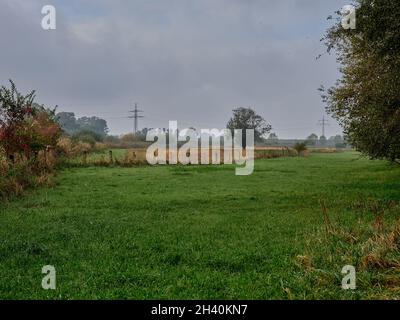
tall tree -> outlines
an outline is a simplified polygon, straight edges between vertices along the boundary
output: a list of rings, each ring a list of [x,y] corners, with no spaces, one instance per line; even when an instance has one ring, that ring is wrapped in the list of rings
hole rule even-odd
[[[270,144],[279,144],[279,138],[277,134],[275,133],[271,133],[268,138],[269,139],[267,139]]]
[[[83,132],[87,133],[89,130],[95,134],[103,136],[107,135],[108,131],[108,128],[106,120],[96,117],[82,117],[76,120],[75,114],[71,112],[61,112],[57,114],[57,120],[63,130],[70,135],[76,135],[83,131]]]
[[[246,149],[246,129],[254,129],[254,138],[256,142],[262,141],[264,136],[271,131],[271,125],[267,124],[263,117],[257,114],[252,108],[247,108],[241,107],[233,110],[233,117],[229,121],[226,127],[232,131],[235,129],[242,129],[242,147]]]
[[[77,120],[77,123],[80,128],[80,130],[88,130],[92,131],[97,134],[105,136],[108,132],[108,128],[106,120],[96,117],[82,117]]]
[[[318,139],[318,135],[317,135],[314,133],[313,133],[307,137],[306,142],[307,145],[315,146],[317,143]]]
[[[71,112],[61,112],[57,114],[57,118],[58,122],[63,130],[67,133],[72,135],[78,131],[79,131],[79,126],[75,117],[75,114]]]
[[[393,162],[399,162],[400,156],[400,21],[400,0],[355,0],[356,8],[356,29],[346,29],[342,27],[340,14],[338,15],[336,24],[328,30],[324,39],[329,51],[333,49],[337,52],[337,59],[341,66],[342,77],[337,81],[336,85],[322,94],[324,100],[327,104],[327,109],[339,122],[343,127],[348,140],[355,148],[374,159],[387,159]]]

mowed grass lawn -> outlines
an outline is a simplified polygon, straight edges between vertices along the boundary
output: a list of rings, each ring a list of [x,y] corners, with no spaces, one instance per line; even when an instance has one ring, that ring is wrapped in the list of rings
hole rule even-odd
[[[320,273],[329,273],[331,281],[321,282],[298,265],[296,257],[306,254],[313,245],[318,251],[318,242],[313,239],[324,227],[320,201],[325,201],[332,221],[351,226],[359,223],[368,228],[374,216],[354,208],[355,203],[378,200],[400,201],[400,169],[381,161],[370,161],[354,153],[314,154],[307,158],[285,158],[257,161],[254,174],[246,177],[235,176],[234,166],[213,166],[113,168],[81,168],[65,169],[58,174],[56,187],[28,192],[24,197],[0,206],[0,299],[274,299],[357,299],[378,296],[383,289],[369,282],[370,273],[365,273],[355,292],[341,290],[341,265],[320,259]],[[42,276],[41,271],[43,265],[53,265],[57,272],[57,290],[46,290],[41,289]],[[394,210],[388,220],[399,218],[400,214]],[[349,263],[358,257],[346,257]]]

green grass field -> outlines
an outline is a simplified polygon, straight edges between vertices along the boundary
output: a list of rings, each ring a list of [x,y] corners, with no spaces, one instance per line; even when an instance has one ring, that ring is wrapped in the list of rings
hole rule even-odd
[[[380,161],[370,161],[354,153],[314,154],[307,158],[284,158],[257,161],[254,174],[246,177],[235,176],[234,166],[215,166],[112,168],[73,168],[60,171],[55,188],[31,191],[22,198],[0,205],[0,299],[9,299],[258,299],[356,299],[400,297],[400,269],[381,270],[375,269],[359,270],[356,291],[341,290],[341,269],[346,263],[358,266],[361,256],[357,241],[347,243],[324,235],[324,221],[320,201],[325,202],[332,224],[343,226],[355,234],[371,231],[374,217],[367,204],[377,202],[381,204],[392,203],[385,216],[385,228],[392,227],[394,221],[400,218],[400,169]],[[41,268],[45,265],[54,265],[57,272],[57,290],[49,291],[41,289]],[[299,256],[308,257],[312,260],[312,267],[304,267],[299,261]],[[393,259],[400,257],[394,252]]]

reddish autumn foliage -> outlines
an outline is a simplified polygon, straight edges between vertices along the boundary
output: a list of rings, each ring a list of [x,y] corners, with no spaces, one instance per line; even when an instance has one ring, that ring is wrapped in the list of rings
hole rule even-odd
[[[25,96],[19,93],[16,88],[14,83],[10,80],[11,84],[11,88],[0,87],[0,145],[8,156],[12,156],[16,153],[24,153],[29,159],[32,154],[44,149],[48,146],[56,146],[57,140],[60,136],[61,130],[54,118],[54,111],[46,109],[34,103],[35,93],[34,91]]]

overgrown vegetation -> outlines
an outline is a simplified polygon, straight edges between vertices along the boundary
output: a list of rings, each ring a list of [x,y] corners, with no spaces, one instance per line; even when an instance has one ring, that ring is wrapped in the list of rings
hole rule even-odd
[[[56,154],[55,149],[61,130],[55,119],[55,110],[47,109],[34,103],[35,93],[34,91],[26,95],[21,94],[16,88],[15,84],[10,80],[11,88],[1,87],[0,91],[0,198],[5,199],[13,195],[20,195],[24,189],[33,186],[40,185],[49,183],[49,173],[54,169],[56,160]]]

